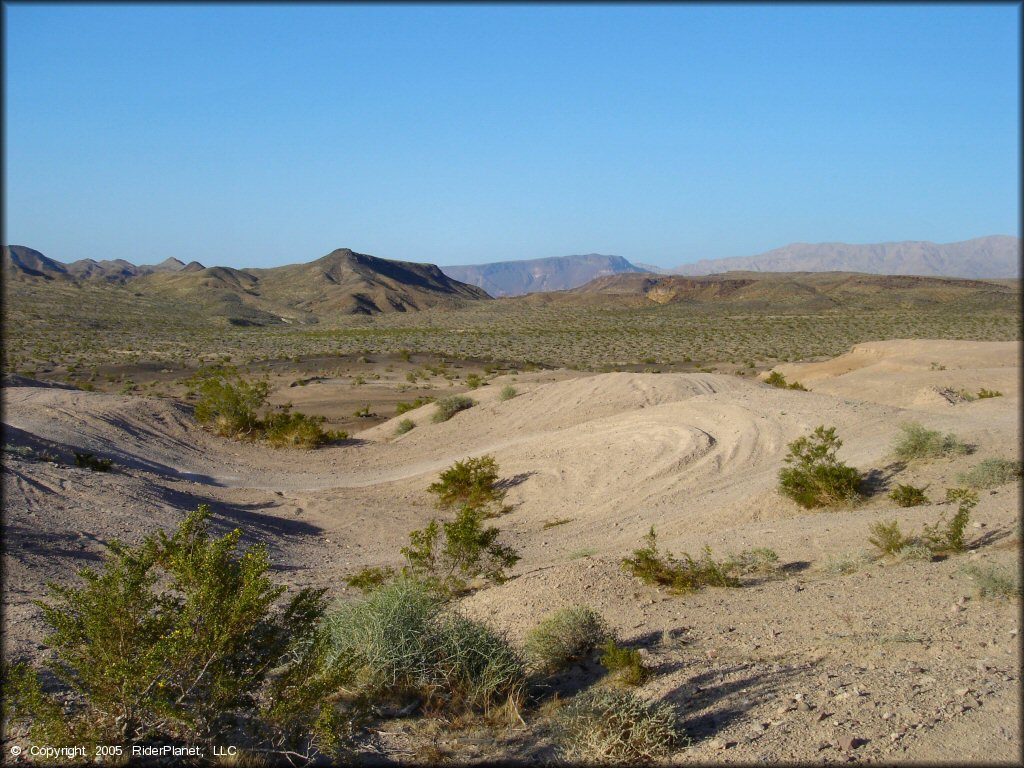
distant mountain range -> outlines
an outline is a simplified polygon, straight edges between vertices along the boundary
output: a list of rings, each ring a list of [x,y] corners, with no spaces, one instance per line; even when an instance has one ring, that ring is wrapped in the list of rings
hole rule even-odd
[[[589,254],[470,265],[448,266],[440,267],[446,274],[459,281],[480,287],[495,297],[524,295],[529,293],[566,290],[580,286],[597,277],[614,274],[646,271],[621,257],[596,254]]]
[[[1021,271],[1021,250],[1019,237],[995,235],[942,245],[925,241],[912,241],[862,245],[839,243],[796,243],[755,256],[703,260],[673,268],[672,273],[684,275],[704,275],[735,271],[782,272],[815,272],[838,271],[875,274],[959,277],[976,279],[1020,277]]]
[[[81,260],[66,265],[25,246],[3,247],[3,270],[5,281],[62,281],[71,283],[130,284],[132,291],[142,295],[153,294],[186,302],[191,306],[213,316],[222,316],[235,324],[311,323],[328,314],[367,314],[412,310],[490,298],[482,289],[449,278],[435,265],[381,259],[342,248],[312,262],[265,269],[207,268],[195,261],[187,265],[174,258],[155,266],[134,266],[128,262]]]

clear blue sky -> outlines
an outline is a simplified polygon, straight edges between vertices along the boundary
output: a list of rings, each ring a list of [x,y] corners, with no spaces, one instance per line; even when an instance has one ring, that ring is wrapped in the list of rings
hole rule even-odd
[[[666,267],[706,258],[755,254],[793,242],[953,241],[1019,231],[1020,9],[1017,5],[799,6],[739,5],[554,6],[544,5],[183,5],[5,5],[5,243],[27,245],[63,262],[88,257],[151,263],[170,257],[238,267],[304,262],[342,246],[386,258],[456,264],[598,252]]]

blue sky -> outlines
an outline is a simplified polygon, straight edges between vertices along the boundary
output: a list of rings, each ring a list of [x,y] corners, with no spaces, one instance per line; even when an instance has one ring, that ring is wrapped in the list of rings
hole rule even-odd
[[[1019,234],[1019,7],[1015,5],[592,5],[25,5],[5,4],[5,243],[31,246],[58,260],[117,258],[149,264],[171,256],[213,264],[256,267],[310,261],[340,246],[390,259],[459,264],[597,252],[670,267],[702,258],[751,255],[793,242],[955,241],[993,234]]]

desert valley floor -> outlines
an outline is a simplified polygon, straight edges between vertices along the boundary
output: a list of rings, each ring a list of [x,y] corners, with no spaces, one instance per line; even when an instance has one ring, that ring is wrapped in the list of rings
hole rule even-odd
[[[781,390],[747,378],[711,373],[584,373],[559,369],[499,377],[471,393],[478,404],[443,423],[431,423],[432,404],[354,434],[350,441],[306,453],[222,439],[197,427],[188,408],[171,400],[88,392],[12,378],[3,389],[4,442],[56,453],[60,464],[4,457],[6,655],[41,660],[43,628],[34,600],[44,596],[46,581],[70,582],[79,568],[97,564],[105,540],[137,541],[156,528],[170,529],[200,503],[210,503],[219,529],[241,527],[249,541],[266,541],[280,581],[329,587],[339,600],[359,594],[341,580],[367,565],[401,565],[400,546],[436,512],[426,488],[453,461],[490,453],[496,458],[513,511],[493,521],[522,556],[509,581],[459,599],[458,609],[507,633],[513,642],[558,607],[583,604],[601,612],[625,643],[640,649],[657,673],[638,693],[674,704],[690,743],[670,756],[670,763],[899,761],[1015,763],[1020,760],[1020,599],[982,599],[964,566],[975,563],[1019,571],[1021,539],[1017,482],[984,490],[970,520],[968,553],[933,562],[867,558],[870,525],[889,518],[914,531],[950,509],[942,493],[982,459],[1020,457],[1020,346],[1017,342],[889,341],[862,344],[830,362],[779,365],[776,369],[812,391]],[[735,589],[707,588],[693,595],[673,596],[627,575],[620,566],[653,524],[664,550],[697,554],[706,546],[721,556],[754,547],[772,548],[783,565],[777,577]],[[549,760],[555,753],[542,720],[528,718],[518,729],[435,733],[398,719],[368,735],[362,748],[367,759],[414,761],[425,743],[457,760]],[[839,458],[871,477],[876,491],[857,506],[811,513],[779,495],[776,482],[789,443],[820,425],[834,426],[843,443]],[[969,455],[898,465],[890,454],[901,424],[913,420],[974,445]],[[902,510],[884,492],[897,482],[927,487],[932,503]],[[326,379],[286,393],[300,411],[305,399],[327,400],[349,382]],[[113,458],[115,470],[103,474],[68,466],[72,449]],[[999,390],[1003,396],[962,402],[951,391]],[[398,419],[411,417],[417,428],[396,437]],[[519,395],[503,401],[498,392],[511,381]]]

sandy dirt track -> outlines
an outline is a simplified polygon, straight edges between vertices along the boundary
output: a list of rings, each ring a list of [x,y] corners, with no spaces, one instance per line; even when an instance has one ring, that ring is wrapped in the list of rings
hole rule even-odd
[[[1019,600],[980,600],[962,569],[967,562],[994,563],[1016,571],[1020,556],[1019,488],[1012,484],[984,492],[972,519],[973,553],[941,562],[879,562],[842,576],[829,565],[868,549],[869,525],[894,517],[913,530],[951,508],[938,502],[959,473],[988,457],[1019,458],[1019,345],[1012,343],[899,341],[863,344],[833,361],[779,366],[788,380],[802,381],[812,392],[780,390],[744,378],[710,374],[529,374],[499,378],[471,394],[479,404],[442,424],[431,423],[432,404],[353,436],[353,441],[312,452],[294,452],[220,439],[197,428],[187,407],[170,401],[33,386],[7,386],[3,392],[4,443],[55,451],[69,464],[75,449],[113,458],[116,468],[109,474],[4,456],[6,652],[40,658],[41,623],[31,600],[42,596],[44,581],[70,579],[77,568],[95,563],[110,538],[135,541],[157,527],[170,528],[199,503],[210,503],[221,527],[240,525],[253,540],[267,541],[284,581],[338,588],[342,577],[368,565],[400,565],[399,547],[435,513],[425,487],[454,460],[491,453],[508,481],[511,513],[495,521],[522,556],[511,581],[462,599],[461,609],[504,630],[516,641],[554,608],[583,603],[601,611],[623,638],[640,647],[661,672],[640,693],[676,703],[693,743],[673,756],[674,762],[1017,760],[1020,755]],[[820,424],[835,426],[844,443],[839,457],[884,484],[927,485],[935,504],[900,510],[879,491],[857,507],[809,514],[776,492],[787,444]],[[696,554],[707,544],[718,555],[767,546],[779,553],[785,576],[736,590],[709,589],[685,598],[666,595],[627,576],[618,565],[654,524],[662,548]],[[976,448],[968,455],[897,467],[890,453],[901,423],[913,420],[956,435]],[[538,760],[549,747],[545,732],[499,746],[509,756]],[[999,389],[1001,398],[951,402],[942,391]],[[399,418],[412,418],[417,428],[395,438]],[[497,393],[510,380],[520,394],[502,402]]]

